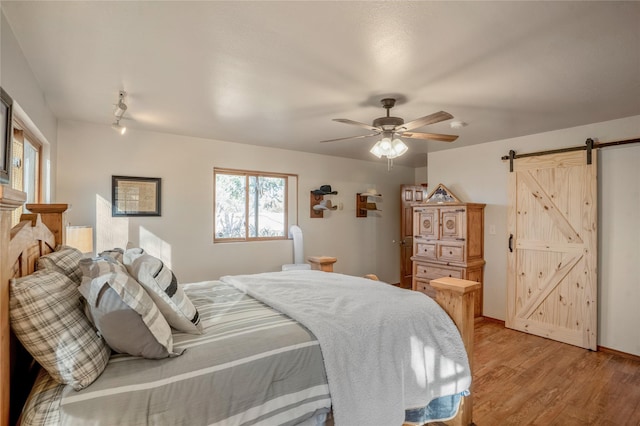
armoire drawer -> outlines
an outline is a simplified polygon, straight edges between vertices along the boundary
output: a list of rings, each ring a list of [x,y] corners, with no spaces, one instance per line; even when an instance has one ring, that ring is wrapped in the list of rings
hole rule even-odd
[[[437,259],[443,261],[447,261],[464,262],[465,260],[464,256],[465,252],[464,248],[464,244],[448,244],[438,243],[437,248]]]
[[[429,259],[436,260],[436,243],[417,243],[417,249],[415,255],[423,257]]]
[[[429,280],[444,277],[462,278],[463,274],[461,269],[453,268],[449,268],[437,266],[422,264],[418,263],[416,266],[416,276],[422,278]]]
[[[427,282],[429,281],[416,280],[416,286],[415,290],[423,293],[432,298],[436,298],[436,290]]]

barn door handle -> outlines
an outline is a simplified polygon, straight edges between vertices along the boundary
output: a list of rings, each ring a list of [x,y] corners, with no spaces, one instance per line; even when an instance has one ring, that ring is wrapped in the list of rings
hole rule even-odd
[[[512,252],[513,252],[513,234],[510,234],[508,243],[509,251]]]

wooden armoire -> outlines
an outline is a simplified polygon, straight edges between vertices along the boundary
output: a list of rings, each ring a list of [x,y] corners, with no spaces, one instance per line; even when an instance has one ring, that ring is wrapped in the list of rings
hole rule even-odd
[[[476,295],[474,313],[476,317],[482,315],[483,297],[483,271],[485,262],[483,253],[484,241],[484,212],[485,204],[462,202],[441,183],[426,199],[425,203],[413,206],[413,254],[411,258],[413,265],[413,274],[412,289],[426,294],[431,297],[435,297],[435,290],[429,285],[432,279],[447,277],[459,278],[479,282],[481,286]]]

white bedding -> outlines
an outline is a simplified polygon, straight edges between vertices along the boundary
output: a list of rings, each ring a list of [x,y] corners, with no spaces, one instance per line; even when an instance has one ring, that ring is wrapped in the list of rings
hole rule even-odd
[[[468,389],[471,383],[470,368],[461,338],[452,320],[433,300],[418,292],[403,290],[387,284],[361,278],[333,273],[296,270],[261,274],[223,277],[222,281],[232,285],[293,318],[311,330],[320,343],[326,369],[336,425],[364,424],[373,425],[399,425],[403,423],[406,409],[425,406],[434,398],[458,393]]]

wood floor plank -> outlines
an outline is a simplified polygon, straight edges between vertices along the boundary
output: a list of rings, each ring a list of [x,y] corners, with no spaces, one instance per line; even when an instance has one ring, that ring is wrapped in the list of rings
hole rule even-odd
[[[477,426],[510,425],[557,425],[640,426],[640,359],[604,351],[595,352],[505,328],[501,322],[487,320],[476,321],[474,356],[474,421]]]

